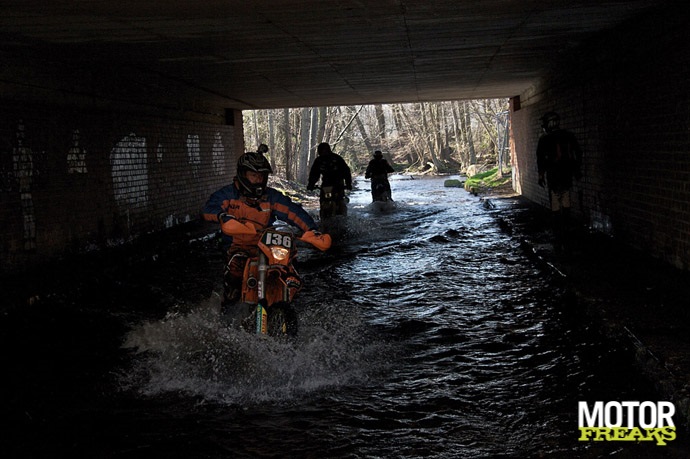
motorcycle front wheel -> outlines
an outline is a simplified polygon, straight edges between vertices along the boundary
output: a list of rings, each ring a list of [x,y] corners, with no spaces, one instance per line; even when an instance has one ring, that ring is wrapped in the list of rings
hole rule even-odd
[[[297,335],[297,319],[294,310],[290,304],[286,302],[280,302],[274,304],[267,308],[267,335],[275,337],[293,337]]]
[[[333,201],[324,201],[326,202],[321,202],[320,207],[320,218],[322,221],[337,216],[337,203]]]

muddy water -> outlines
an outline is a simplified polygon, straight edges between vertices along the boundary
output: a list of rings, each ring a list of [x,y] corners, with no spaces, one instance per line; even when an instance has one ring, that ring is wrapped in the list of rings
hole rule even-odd
[[[403,180],[391,180],[395,205],[372,207],[366,185],[351,195],[349,218],[333,249],[324,255],[304,247],[299,268],[306,285],[297,304],[301,332],[295,343],[278,343],[226,328],[217,318],[221,258],[212,239],[196,239],[175,252],[157,255],[124,270],[96,266],[76,271],[72,284],[48,294],[26,311],[8,313],[3,321],[3,361],[12,377],[5,380],[9,426],[5,450],[17,456],[47,457],[62,454],[87,457],[341,457],[345,458],[392,457],[482,458],[505,457],[595,457],[624,450],[619,444],[594,445],[577,442],[577,400],[644,400],[656,397],[634,370],[624,344],[603,339],[577,312],[577,305],[552,277],[525,257],[516,239],[500,230],[495,215],[513,211],[508,200],[489,207],[460,188],[443,188],[443,179]]]

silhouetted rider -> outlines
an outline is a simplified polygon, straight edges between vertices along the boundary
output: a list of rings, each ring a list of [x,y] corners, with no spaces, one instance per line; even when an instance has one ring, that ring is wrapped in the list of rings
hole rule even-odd
[[[343,158],[332,151],[330,145],[324,142],[319,144],[317,148],[318,155],[313,164],[310,171],[307,188],[309,190],[313,190],[320,177],[321,179],[321,210],[323,220],[323,210],[325,199],[329,198],[336,203],[336,215],[347,215],[347,202],[345,198],[345,189],[352,190],[352,181],[351,170]],[[333,193],[330,197],[326,193]]]
[[[369,163],[365,172],[365,178],[371,178],[371,188],[372,200],[383,200],[383,194],[392,200],[391,189],[388,177],[388,173],[393,173],[394,170],[383,156],[381,151],[377,150],[374,153],[374,158]],[[377,189],[380,183],[383,187],[382,193],[377,193]]]

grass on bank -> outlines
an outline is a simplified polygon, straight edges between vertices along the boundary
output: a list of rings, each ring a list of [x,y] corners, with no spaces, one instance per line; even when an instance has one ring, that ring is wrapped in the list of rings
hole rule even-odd
[[[503,186],[511,182],[511,174],[510,170],[504,170],[503,174],[499,176],[498,168],[494,168],[467,178],[464,185],[465,189],[470,192],[475,194],[483,190],[495,188]]]

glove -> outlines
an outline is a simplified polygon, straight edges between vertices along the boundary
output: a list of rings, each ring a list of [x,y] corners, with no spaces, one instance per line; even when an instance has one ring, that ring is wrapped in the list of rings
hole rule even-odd
[[[317,248],[322,251],[328,250],[331,246],[332,242],[331,236],[327,234],[322,234],[315,230],[311,230],[304,233],[300,238],[302,241],[307,242],[311,244]]]
[[[221,224],[225,222],[235,218],[233,215],[230,215],[224,212],[220,212],[222,213],[218,213],[217,216],[218,220]]]

